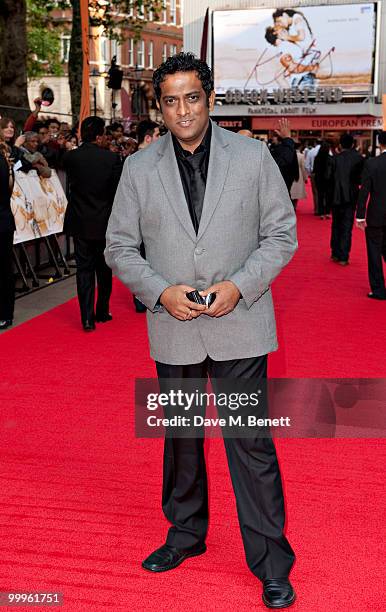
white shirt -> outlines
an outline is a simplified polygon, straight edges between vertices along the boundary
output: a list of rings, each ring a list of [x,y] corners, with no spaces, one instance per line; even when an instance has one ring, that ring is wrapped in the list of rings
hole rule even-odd
[[[313,170],[314,162],[315,158],[318,153],[320,148],[320,144],[318,144],[310,150],[307,155],[305,163],[305,168],[308,174],[312,174]]]

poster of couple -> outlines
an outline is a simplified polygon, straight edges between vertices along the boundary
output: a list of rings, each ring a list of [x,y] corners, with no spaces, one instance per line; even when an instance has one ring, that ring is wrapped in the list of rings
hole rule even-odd
[[[213,15],[215,82],[216,93],[221,94],[230,89],[265,89],[269,91],[279,88],[292,88],[339,87],[345,92],[371,93],[376,20],[375,5],[366,3],[292,8],[215,11]]]

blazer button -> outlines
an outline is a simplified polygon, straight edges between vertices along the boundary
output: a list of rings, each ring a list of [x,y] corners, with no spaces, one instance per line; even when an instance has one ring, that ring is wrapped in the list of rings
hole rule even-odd
[[[204,253],[205,249],[201,248],[196,248],[195,250],[195,254],[198,255],[200,255]]]

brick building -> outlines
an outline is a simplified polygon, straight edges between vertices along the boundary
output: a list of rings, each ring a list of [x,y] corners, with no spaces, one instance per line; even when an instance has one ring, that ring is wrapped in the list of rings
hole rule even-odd
[[[90,113],[105,117],[107,120],[118,119],[136,119],[148,117],[156,119],[158,115],[155,105],[151,81],[153,70],[170,55],[177,53],[182,49],[182,0],[166,0],[158,22],[152,19],[152,14],[146,15],[146,22],[142,31],[140,41],[136,43],[131,35],[133,28],[126,28],[124,32],[126,40],[120,44],[103,36],[102,28],[90,27]],[[56,11],[54,17],[56,22],[60,22],[63,30],[61,36],[61,57],[66,75],[60,77],[46,76],[36,80],[31,80],[29,84],[29,95],[31,106],[35,97],[39,95],[43,87],[49,87],[54,91],[55,101],[50,108],[50,114],[63,115],[62,120],[70,120],[71,112],[70,90],[68,85],[67,66],[70,44],[71,20],[71,11]],[[122,89],[115,92],[107,88],[107,73],[114,55],[118,65],[123,71]],[[135,14],[135,8],[130,15],[140,19],[144,16]]]

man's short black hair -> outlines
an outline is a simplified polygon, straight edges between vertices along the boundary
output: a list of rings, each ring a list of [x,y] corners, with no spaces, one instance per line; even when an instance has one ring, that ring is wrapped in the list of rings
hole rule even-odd
[[[159,103],[161,98],[161,84],[167,76],[179,72],[188,72],[195,71],[202,84],[203,90],[205,91],[208,103],[209,105],[209,98],[214,88],[214,82],[212,72],[210,68],[205,61],[197,58],[193,53],[187,52],[181,52],[176,55],[170,57],[157,68],[153,74],[153,85],[156,97]]]
[[[386,131],[382,131],[378,133],[378,141],[380,145],[385,146],[386,146]]]
[[[159,129],[159,124],[151,120],[143,120],[138,124],[137,131],[138,144],[140,144],[144,141],[146,136],[149,135],[149,136],[153,136],[154,132],[158,127]]]
[[[95,116],[89,116],[82,121],[81,128],[81,140],[84,142],[94,142],[98,136],[102,136],[104,133],[105,123],[103,119],[99,117]]]
[[[60,129],[60,123],[58,119],[54,117],[55,118],[48,118],[46,124],[47,122],[47,126],[51,125],[52,124],[56,124]]]
[[[42,121],[38,120],[40,121],[36,121],[34,125],[34,130],[39,133],[40,129],[45,128],[43,129],[48,129],[48,126],[46,121]]]
[[[352,148],[354,143],[354,139],[352,135],[348,133],[344,134],[340,137],[340,144],[343,149],[350,149]]]
[[[278,37],[273,27],[267,27],[265,33],[265,38],[267,41],[269,43],[275,46],[277,41]]]

